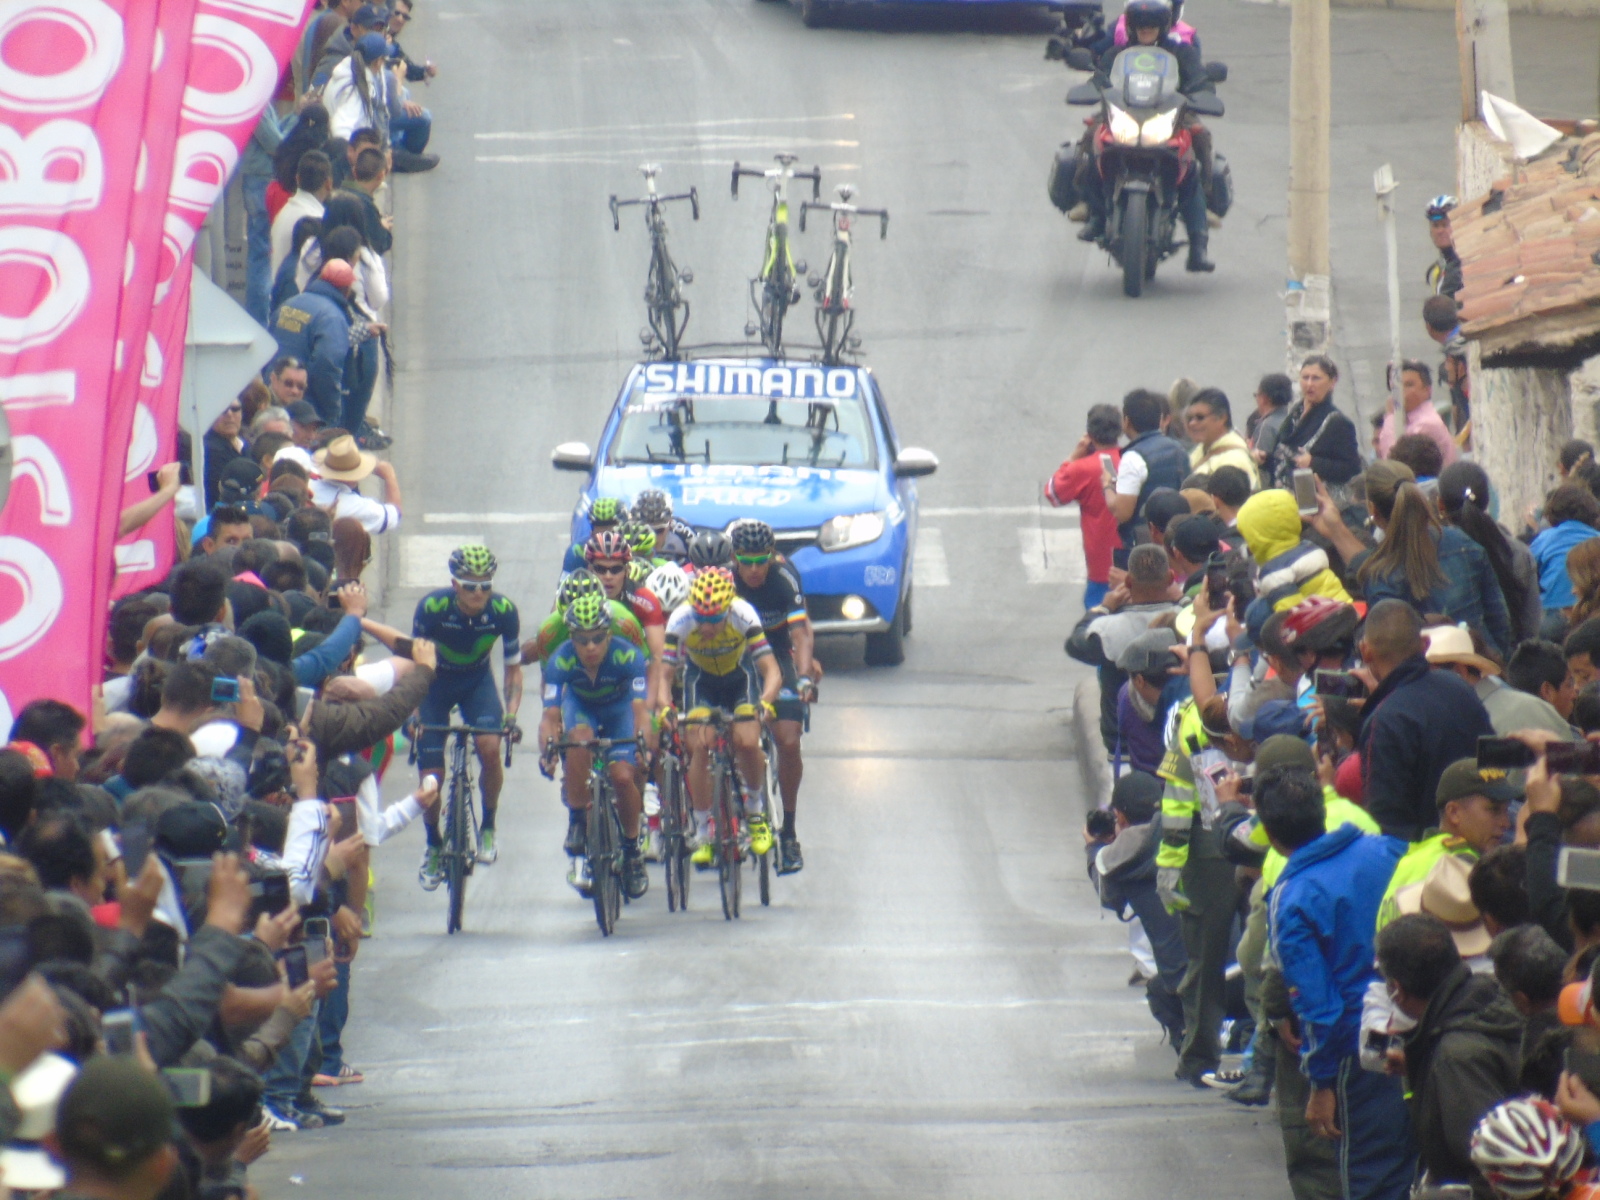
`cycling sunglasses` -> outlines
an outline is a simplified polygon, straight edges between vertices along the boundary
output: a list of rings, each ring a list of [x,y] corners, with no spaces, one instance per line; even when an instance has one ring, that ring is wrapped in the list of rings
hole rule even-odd
[[[466,593],[487,593],[493,589],[493,580],[477,582],[454,579],[453,581],[458,588]]]
[[[705,624],[720,622],[725,618],[726,613],[710,614],[704,614],[696,611],[693,616],[698,623]]]
[[[757,566],[764,565],[771,561],[773,555],[770,552],[756,555],[736,555],[736,561],[742,565]]]
[[[571,638],[575,646],[584,647],[591,647],[607,643],[611,636],[609,632],[596,632],[598,633],[573,634]]]
[[[595,574],[611,575],[626,574],[629,565],[625,563],[606,564],[594,563],[590,568]]]

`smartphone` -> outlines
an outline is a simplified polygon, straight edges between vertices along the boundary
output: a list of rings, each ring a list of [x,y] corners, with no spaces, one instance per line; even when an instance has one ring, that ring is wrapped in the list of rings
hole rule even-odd
[[[120,831],[122,855],[129,880],[136,879],[143,869],[151,848],[151,836],[149,827],[142,822],[134,821],[123,826]]]
[[[138,1020],[135,1011],[129,1008],[107,1010],[102,1017],[102,1034],[109,1055],[132,1055],[136,1050],[135,1037],[138,1030]]]
[[[406,659],[412,659],[413,639],[409,637],[397,637],[391,652],[394,657]]]
[[[1364,1040],[1365,1048],[1380,1055],[1386,1054],[1390,1043],[1390,1035],[1380,1029],[1367,1029],[1364,1034]]]
[[[1253,791],[1253,777],[1250,776],[1240,777],[1236,790],[1238,796],[1243,797],[1252,795]]]
[[[1315,515],[1320,507],[1316,491],[1314,471],[1304,468],[1298,468],[1293,472],[1292,481],[1299,515],[1303,517]]]
[[[1367,695],[1366,684],[1351,672],[1324,670],[1320,669],[1315,672],[1315,690],[1318,695],[1351,699],[1364,699]]]
[[[1204,773],[1214,787],[1220,786],[1230,773],[1229,767],[1225,764],[1217,764],[1204,768]]]
[[[252,908],[254,912],[275,916],[289,906],[290,900],[289,884],[287,875],[281,872],[272,872],[249,884],[252,897]]]
[[[1507,770],[1528,769],[1537,762],[1538,757],[1534,751],[1518,739],[1506,737],[1480,736],[1477,742],[1477,762],[1480,768]]]
[[[287,984],[291,990],[298,988],[309,981],[309,966],[307,948],[302,945],[287,948],[275,955],[284,966]]]
[[[1551,774],[1585,775],[1600,774],[1600,744],[1585,741],[1549,743],[1545,748],[1545,757],[1547,768]]]
[[[1112,458],[1109,454],[1102,453],[1098,455],[1102,466],[1103,472],[1115,476],[1116,472]]]
[[[160,486],[158,478],[158,472],[154,471],[147,472],[147,484],[150,492],[155,493],[160,490]]]
[[[1213,611],[1223,611],[1229,602],[1228,573],[1225,557],[1220,553],[1214,553],[1208,560],[1206,566],[1206,585],[1208,592],[1208,604]]]
[[[211,699],[213,703],[237,703],[240,698],[240,689],[238,679],[230,677],[220,676],[213,681],[211,692]]]
[[[1558,855],[1557,872],[1557,882],[1561,887],[1600,891],[1600,850],[1563,845]]]
[[[99,835],[108,865],[115,862],[123,856],[122,848],[115,834],[108,828],[100,830]]]
[[[162,1068],[161,1075],[175,1106],[182,1108],[203,1108],[210,1104],[212,1079],[210,1070],[201,1068]]]

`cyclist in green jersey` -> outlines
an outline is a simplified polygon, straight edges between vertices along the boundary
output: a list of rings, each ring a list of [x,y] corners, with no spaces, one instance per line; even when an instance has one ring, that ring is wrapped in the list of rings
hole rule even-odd
[[[574,600],[585,594],[602,594],[603,586],[595,575],[585,569],[572,572],[564,579],[558,594],[556,608],[541,622],[535,637],[522,644],[522,662],[527,663],[537,662],[543,668],[556,648],[570,636],[564,615]],[[620,602],[612,601],[608,605],[612,620],[612,632],[644,651],[647,647],[642,627],[631,611]]]

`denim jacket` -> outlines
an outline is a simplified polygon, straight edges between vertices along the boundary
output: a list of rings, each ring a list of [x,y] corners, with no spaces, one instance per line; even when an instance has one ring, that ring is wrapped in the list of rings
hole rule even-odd
[[[1504,595],[1485,551],[1465,533],[1451,525],[1435,533],[1440,570],[1447,578],[1420,601],[1412,595],[1403,574],[1398,571],[1366,581],[1363,595],[1369,607],[1382,599],[1397,598],[1410,604],[1423,614],[1442,613],[1453,623],[1464,623],[1480,631],[1497,651],[1507,657],[1513,648],[1509,617]],[[1366,560],[1364,555],[1352,564],[1354,574]]]

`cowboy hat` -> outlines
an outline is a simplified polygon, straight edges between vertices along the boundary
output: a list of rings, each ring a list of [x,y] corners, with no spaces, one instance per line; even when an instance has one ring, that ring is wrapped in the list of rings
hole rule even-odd
[[[1473,667],[1486,675],[1499,675],[1502,669],[1491,660],[1475,652],[1470,633],[1464,625],[1444,625],[1423,629],[1423,635],[1427,641],[1426,660],[1432,664],[1444,664],[1457,663]]]
[[[359,450],[354,438],[347,434],[335,438],[324,448],[313,456],[316,469],[322,480],[357,482],[372,474],[377,462],[376,455]]]
[[[1463,856],[1447,854],[1438,860],[1422,882],[1400,889],[1394,897],[1401,914],[1425,912],[1444,922],[1449,928],[1458,952],[1463,959],[1477,957],[1488,953],[1492,939],[1471,897],[1468,882],[1473,861]]]

